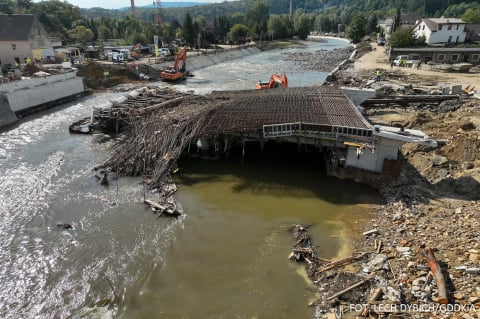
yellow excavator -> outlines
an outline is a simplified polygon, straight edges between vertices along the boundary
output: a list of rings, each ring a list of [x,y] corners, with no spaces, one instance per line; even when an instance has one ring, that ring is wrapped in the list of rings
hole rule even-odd
[[[284,74],[273,74],[268,82],[264,82],[260,81],[256,84],[256,89],[261,90],[261,89],[280,88],[288,88],[288,80],[286,75]]]

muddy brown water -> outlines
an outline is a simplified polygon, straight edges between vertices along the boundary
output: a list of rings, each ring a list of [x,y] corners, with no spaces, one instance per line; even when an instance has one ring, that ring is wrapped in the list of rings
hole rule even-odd
[[[312,314],[307,304],[314,295],[301,266],[286,259],[294,242],[288,229],[292,223],[311,224],[312,235],[323,257],[328,258],[349,253],[348,230],[351,222],[361,218],[363,206],[379,202],[377,193],[361,185],[325,176],[318,154],[277,153],[274,157],[264,157],[248,151],[243,164],[237,156],[219,162],[192,158],[182,161],[183,174],[175,178],[179,188],[177,196],[187,214],[181,219],[157,218],[143,203],[143,189],[138,178],[119,178],[106,187],[100,185],[91,168],[104,160],[113,140],[101,136],[69,135],[67,125],[89,114],[91,106],[118,95],[113,92],[90,97],[28,117],[0,134],[0,318],[300,318],[309,318]],[[249,57],[236,63],[253,67],[232,81],[228,75],[231,69],[227,64],[201,70],[196,80],[182,85],[187,89],[208,90],[219,69],[226,80],[221,85],[231,89],[245,82],[245,87],[253,86],[258,79],[248,81],[255,69],[255,57]],[[269,74],[280,53],[273,52],[256,58]],[[328,48],[346,46],[342,41],[324,44]],[[108,306],[105,299],[115,297],[115,304]],[[311,74],[312,78],[323,79],[325,74]],[[65,223],[71,224],[71,230],[56,225]],[[155,199],[155,192],[146,192],[147,198]],[[292,72],[289,78],[295,81],[296,73]],[[321,45],[317,43],[306,49],[310,50]]]

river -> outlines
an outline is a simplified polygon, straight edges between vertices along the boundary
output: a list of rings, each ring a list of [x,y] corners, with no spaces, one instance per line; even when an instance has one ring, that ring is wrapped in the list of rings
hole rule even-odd
[[[243,163],[235,157],[222,161],[185,160],[181,162],[184,173],[175,178],[179,189],[176,195],[187,214],[181,219],[157,218],[143,203],[143,189],[138,178],[119,178],[106,187],[99,184],[92,168],[104,160],[113,140],[102,135],[71,135],[68,131],[69,123],[89,115],[91,106],[118,95],[108,93],[92,96],[24,118],[16,125],[0,133],[0,318],[24,318],[311,318],[313,312],[306,304],[315,296],[302,267],[286,259],[294,242],[288,230],[293,223],[307,224],[323,258],[331,258],[349,253],[348,231],[352,222],[361,218],[365,207],[379,202],[379,195],[362,185],[325,176],[319,154],[288,152],[265,156],[248,152]],[[282,68],[277,70],[282,51],[276,50],[199,70],[178,88],[203,94],[213,90],[251,89],[259,79],[265,80],[274,72],[287,72],[291,86],[307,86],[322,83],[326,73],[297,72],[295,63],[281,62]],[[339,39],[291,50],[346,47]],[[105,299],[114,297],[115,303],[109,306]],[[155,199],[155,192],[147,192],[147,198]]]

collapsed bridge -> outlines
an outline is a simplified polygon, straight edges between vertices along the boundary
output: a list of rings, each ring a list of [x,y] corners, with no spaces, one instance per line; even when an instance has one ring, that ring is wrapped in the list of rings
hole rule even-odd
[[[134,98],[128,98],[102,115],[104,119],[121,120],[127,129],[125,140],[117,145],[104,165],[125,175],[136,175],[148,173],[155,184],[160,184],[182,152],[205,152],[217,154],[228,151],[234,144],[245,147],[245,143],[258,143],[260,147],[269,142],[287,142],[310,146],[329,154],[329,162],[335,166],[350,166],[377,172],[383,172],[384,160],[396,160],[399,145],[411,141],[429,145],[433,142],[422,133],[417,131],[372,126],[362,115],[357,108],[339,87],[318,86],[320,87],[278,89],[274,90],[229,91],[215,92],[207,96],[173,92],[166,89],[145,90]],[[136,99],[143,103],[135,103]],[[148,100],[155,101],[151,105]]]

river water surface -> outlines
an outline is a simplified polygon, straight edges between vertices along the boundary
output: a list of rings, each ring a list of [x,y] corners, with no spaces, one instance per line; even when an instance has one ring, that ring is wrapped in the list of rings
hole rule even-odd
[[[107,187],[101,186],[95,177],[92,168],[104,160],[112,141],[101,135],[88,136],[68,134],[68,124],[89,115],[91,106],[118,95],[109,93],[90,97],[25,118],[18,124],[0,133],[0,318],[309,318],[313,315],[307,304],[315,295],[305,278],[303,267],[286,259],[294,242],[288,230],[293,223],[307,224],[323,258],[331,258],[349,253],[348,236],[349,223],[361,217],[364,206],[379,202],[378,194],[364,186],[326,176],[318,154],[279,153],[269,157],[247,153],[243,165],[238,157],[222,161],[187,160],[180,162],[185,171],[176,180],[179,189],[177,196],[187,214],[181,219],[157,218],[143,203],[143,189],[138,178],[119,178]],[[311,72],[297,73],[298,64],[281,61],[281,51],[271,51],[193,72],[196,76],[177,88],[204,93],[214,90],[251,89],[259,79],[267,80],[272,72],[286,72],[291,86],[307,86],[321,83],[327,74]],[[337,39],[292,50],[345,47],[345,43]],[[116,301],[111,308],[105,301],[114,296]],[[64,229],[56,224],[71,223],[72,229]],[[155,200],[155,193],[147,192],[146,197]]]

